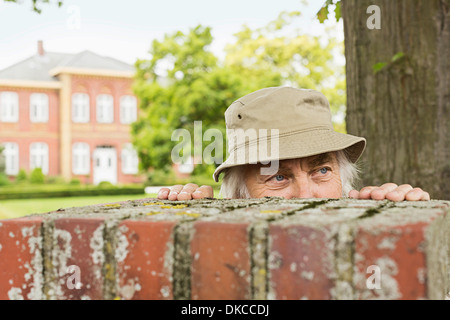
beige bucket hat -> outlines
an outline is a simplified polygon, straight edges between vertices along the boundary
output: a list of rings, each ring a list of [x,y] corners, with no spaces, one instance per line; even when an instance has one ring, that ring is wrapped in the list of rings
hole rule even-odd
[[[344,150],[349,158],[353,163],[357,161],[365,149],[366,139],[336,132],[333,128],[329,103],[323,94],[314,90],[285,87],[269,87],[249,94],[233,102],[226,111],[225,115],[228,143],[228,159],[217,167],[213,175],[214,180],[218,182],[220,173],[225,169],[232,167],[253,163],[267,163],[271,161],[292,159],[307,157],[333,151]]]

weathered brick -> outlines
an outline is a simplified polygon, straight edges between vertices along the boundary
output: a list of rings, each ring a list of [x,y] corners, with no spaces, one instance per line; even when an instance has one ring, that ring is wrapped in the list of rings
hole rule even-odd
[[[269,227],[269,240],[268,259],[269,287],[268,298],[277,300],[318,299],[347,299],[352,298],[351,279],[348,275],[351,266],[349,250],[351,243],[350,229],[355,220],[366,212],[367,205],[356,206],[348,209],[342,208],[343,202],[335,202],[331,203],[311,203],[318,208],[300,210],[283,219],[271,223]]]
[[[292,212],[297,211],[306,206],[310,205],[311,201],[298,199],[284,203],[282,199],[278,198],[265,199],[256,205],[232,210],[224,213],[217,217],[216,221],[231,223],[230,222],[248,223],[247,233],[248,231],[251,272],[251,299],[258,300],[263,300],[268,298],[267,292],[268,282],[267,276],[268,272],[267,263],[268,239],[268,227],[271,222],[284,219]]]
[[[388,209],[370,218],[360,221],[355,232],[355,286],[357,299],[402,299],[406,300],[417,299],[429,299],[429,288],[431,284],[429,278],[430,260],[426,262],[436,248],[432,246],[427,235],[428,230],[436,223],[445,229],[445,209],[430,207],[425,209],[411,207],[407,210],[396,207]],[[441,238],[440,247],[446,249],[445,240]],[[444,296],[444,292],[441,292],[441,300]],[[439,263],[436,258],[433,264]],[[441,268],[447,268],[443,263]]]
[[[41,231],[42,217],[27,217],[23,218],[6,220],[0,220],[0,300],[11,299],[15,300],[20,299],[42,299],[43,276],[42,253],[42,238]]]
[[[49,287],[47,291],[48,298],[53,299],[66,299],[71,300],[88,299],[97,300],[103,298],[103,276],[102,272],[104,260],[104,217],[82,217],[56,218],[53,222],[53,229],[50,236],[52,241],[51,257],[46,257],[51,260],[51,270],[48,270],[48,274]],[[76,283],[75,272],[69,269],[70,265],[80,269],[80,281],[81,287],[73,287]]]
[[[157,221],[135,220],[126,220],[119,223],[118,230],[117,245],[115,251],[115,256],[117,264],[118,296],[122,299],[163,299],[168,300],[173,298],[172,275],[174,242],[173,235],[173,231],[177,223],[176,221]]]
[[[330,292],[334,285],[333,281],[330,276],[333,272],[333,251],[328,244],[330,240],[328,234],[325,230],[321,230],[305,226],[292,226],[287,229],[279,225],[277,226],[270,226],[270,233],[272,241],[268,264],[270,272],[270,280],[272,292],[270,298],[275,299],[329,299],[332,297]]]
[[[211,299],[224,300],[232,299],[236,300],[251,299],[251,281],[250,276],[251,270],[249,246],[250,248],[248,231],[250,223],[239,223],[208,221],[199,221],[194,223],[194,234],[191,244],[192,268],[191,283],[192,299],[207,300]]]

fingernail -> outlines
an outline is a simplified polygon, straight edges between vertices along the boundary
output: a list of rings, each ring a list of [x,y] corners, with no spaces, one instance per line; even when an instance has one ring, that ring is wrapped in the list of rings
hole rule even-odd
[[[168,191],[166,190],[160,191],[160,194],[163,195],[167,195],[168,193]]]

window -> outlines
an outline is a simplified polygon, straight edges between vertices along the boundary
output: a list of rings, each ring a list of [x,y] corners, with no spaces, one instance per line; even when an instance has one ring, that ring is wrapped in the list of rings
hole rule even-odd
[[[90,114],[89,95],[84,93],[76,93],[72,95],[72,121],[75,123],[88,123],[90,120]]]
[[[4,143],[3,146],[4,148],[3,153],[5,160],[5,173],[8,175],[17,175],[19,171],[19,148],[17,143]]]
[[[5,122],[18,122],[19,118],[19,103],[18,94],[15,92],[0,92],[0,121]]]
[[[97,96],[97,122],[102,123],[112,123],[114,120],[114,113],[113,98],[111,95],[103,94],[102,94]]]
[[[30,169],[32,170],[36,168],[41,168],[44,174],[48,174],[49,162],[49,156],[48,145],[45,143],[32,143],[30,146]]]
[[[135,97],[133,96],[122,96],[120,100],[120,115],[121,123],[125,124],[129,124],[136,121],[137,119],[137,102]]]
[[[30,121],[33,122],[48,122],[48,114],[49,104],[48,97],[46,94],[40,93],[34,93],[30,95]]]
[[[130,143],[127,144],[125,144],[122,150],[121,156],[122,164],[122,172],[125,174],[137,174],[138,172],[138,156],[136,151]]]
[[[72,168],[73,174],[81,175],[90,174],[90,151],[88,143],[74,143],[72,147]]]

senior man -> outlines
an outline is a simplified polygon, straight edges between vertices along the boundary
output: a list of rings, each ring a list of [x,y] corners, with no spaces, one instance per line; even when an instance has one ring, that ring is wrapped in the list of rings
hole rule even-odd
[[[226,127],[229,140],[229,158],[215,170],[213,177],[217,183],[220,174],[224,173],[220,194],[225,198],[260,198],[268,196],[290,198],[336,198],[347,197],[359,199],[365,199],[401,201],[406,200],[411,201],[430,200],[430,195],[421,189],[407,184],[399,186],[393,183],[387,183],[380,186],[367,186],[358,191],[352,185],[357,180],[358,170],[355,164],[365,149],[366,142],[364,138],[335,132],[332,125],[329,103],[325,96],[318,91],[286,87],[269,87],[249,94],[233,102],[225,112]],[[214,197],[212,186],[200,186],[190,183],[186,185],[176,185],[170,188],[161,188],[158,194],[158,199],[187,200]],[[276,140],[267,136],[257,135],[247,140],[238,140],[235,136],[251,130],[264,132],[260,130],[277,130]],[[272,152],[259,153],[257,149],[263,145]],[[272,146],[276,146],[275,153]]]

